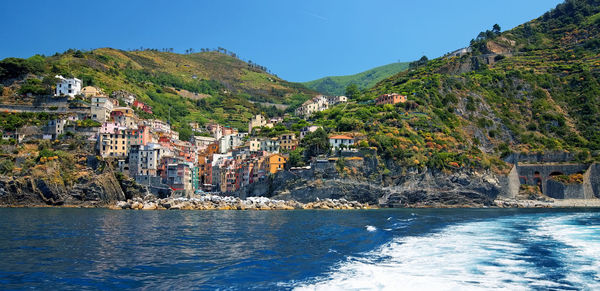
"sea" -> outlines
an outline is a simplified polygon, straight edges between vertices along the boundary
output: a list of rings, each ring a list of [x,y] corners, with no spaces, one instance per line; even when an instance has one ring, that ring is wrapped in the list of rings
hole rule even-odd
[[[415,209],[259,211],[149,211],[55,208],[0,208],[0,289],[105,290],[119,289],[176,290],[423,290],[600,290],[600,209]]]

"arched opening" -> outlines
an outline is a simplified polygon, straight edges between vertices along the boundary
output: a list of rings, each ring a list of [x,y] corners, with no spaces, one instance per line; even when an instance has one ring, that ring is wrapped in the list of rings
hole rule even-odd
[[[542,183],[542,179],[540,173],[537,171],[535,171],[534,176],[534,181],[535,185],[537,185],[541,193],[542,192],[543,194]]]
[[[553,171],[555,172],[550,173],[549,177],[559,176],[564,175],[563,173],[558,171]]]

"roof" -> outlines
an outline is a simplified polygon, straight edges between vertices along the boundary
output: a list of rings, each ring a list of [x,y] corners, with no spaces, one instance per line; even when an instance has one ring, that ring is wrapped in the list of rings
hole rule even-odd
[[[329,137],[329,139],[352,139],[354,138],[344,135],[336,135]]]

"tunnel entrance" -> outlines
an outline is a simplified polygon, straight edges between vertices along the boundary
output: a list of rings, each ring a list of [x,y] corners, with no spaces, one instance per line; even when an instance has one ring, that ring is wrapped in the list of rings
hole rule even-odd
[[[534,176],[534,184],[537,185],[541,193],[543,193],[542,184],[542,179],[540,173],[537,171],[535,171]]]

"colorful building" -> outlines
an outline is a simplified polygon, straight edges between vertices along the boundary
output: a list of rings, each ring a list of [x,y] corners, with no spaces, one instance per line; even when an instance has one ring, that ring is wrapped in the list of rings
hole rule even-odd
[[[384,94],[378,97],[377,96],[376,103],[377,105],[386,104],[392,104],[403,103],[407,100],[405,95],[401,95],[396,93],[391,93],[393,94]]]
[[[287,163],[288,157],[285,156],[281,154],[275,154],[268,156],[268,161],[269,173],[274,174],[285,169],[285,164]]]

